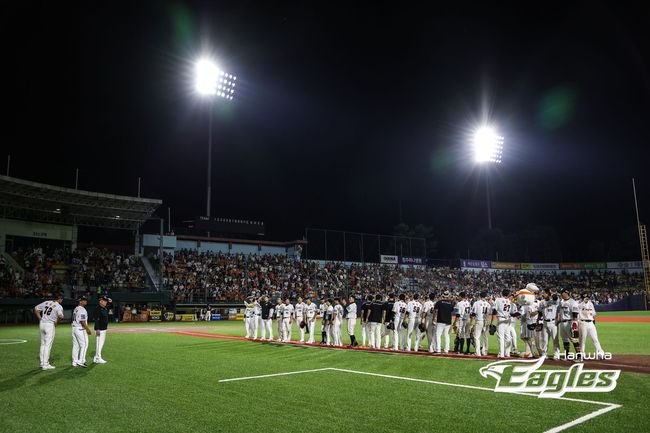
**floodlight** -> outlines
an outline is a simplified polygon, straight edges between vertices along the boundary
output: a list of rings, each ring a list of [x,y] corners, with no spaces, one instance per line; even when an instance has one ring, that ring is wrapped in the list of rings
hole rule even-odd
[[[195,88],[198,93],[202,95],[214,95],[216,92],[216,81],[219,71],[218,67],[216,65],[212,60],[205,58],[198,60],[195,67]]]
[[[493,128],[485,126],[478,129],[475,134],[473,139],[474,157],[475,161],[479,163],[500,163],[501,161],[503,149],[504,137],[497,134]]]

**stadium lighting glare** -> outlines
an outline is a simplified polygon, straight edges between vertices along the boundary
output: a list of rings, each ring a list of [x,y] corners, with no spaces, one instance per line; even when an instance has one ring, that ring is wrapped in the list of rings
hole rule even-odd
[[[226,94],[230,93],[232,95],[234,92],[234,82],[227,80],[221,77],[230,77],[233,81],[237,78],[219,69],[215,62],[208,58],[200,58],[195,65],[195,89],[197,93],[203,96],[218,96],[230,100],[234,99]],[[218,91],[218,89],[223,89],[227,91]]]
[[[473,140],[474,158],[476,163],[501,163],[503,149],[504,137],[497,134],[493,128],[485,126],[480,128],[475,132]]]

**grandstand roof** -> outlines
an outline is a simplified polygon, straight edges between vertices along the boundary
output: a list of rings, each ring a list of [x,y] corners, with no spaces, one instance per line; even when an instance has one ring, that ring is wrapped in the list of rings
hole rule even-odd
[[[106,228],[129,229],[136,229],[144,223],[162,203],[162,200],[115,195],[54,186],[0,175],[0,212],[3,217],[20,219],[33,221]]]

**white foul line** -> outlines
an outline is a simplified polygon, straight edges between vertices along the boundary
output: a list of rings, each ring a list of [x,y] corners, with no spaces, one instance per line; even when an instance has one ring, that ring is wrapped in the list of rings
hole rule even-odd
[[[265,378],[290,375],[324,371],[336,371],[354,374],[366,375],[391,379],[434,384],[438,385],[494,392],[493,388],[475,386],[442,382],[424,379],[413,378],[375,373],[352,370],[329,367],[325,368],[287,372],[255,376],[226,379],[218,380],[219,383]],[[556,397],[552,399],[599,405],[604,407],[574,420],[548,430],[542,433],[557,433],[606,413],[615,409],[622,407],[622,405],[597,401],[570,398],[566,397]],[[527,393],[513,393],[516,394],[537,397],[537,394]]]

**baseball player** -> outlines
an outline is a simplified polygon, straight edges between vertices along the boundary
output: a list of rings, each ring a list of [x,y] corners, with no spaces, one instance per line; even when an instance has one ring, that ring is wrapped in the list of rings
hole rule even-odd
[[[513,307],[513,305],[509,297],[510,291],[507,289],[503,289],[501,293],[502,296],[497,298],[494,304],[494,308],[492,313],[491,324],[497,319],[497,336],[499,347],[497,358],[501,358],[510,357],[512,343],[510,330],[511,326],[511,314]]]
[[[112,303],[111,299],[105,295],[102,295],[99,300],[99,304],[95,311],[95,321],[94,328],[96,336],[96,350],[93,362],[97,364],[104,364],[108,361],[103,360],[102,353],[103,348],[106,338],[109,318],[108,317],[108,304]]]
[[[406,312],[408,316],[408,324],[406,342],[406,351],[411,351],[411,345],[413,334],[414,329],[418,330],[416,334],[415,351],[417,352],[419,348],[419,341],[421,337],[421,332],[419,328],[420,320],[420,315],[422,311],[422,305],[419,301],[419,294],[415,293],[410,301],[407,305]]]
[[[332,328],[332,335],[333,345],[338,347],[342,346],[342,324],[344,311],[343,307],[339,298],[334,299],[335,304],[333,309]]]
[[[393,309],[395,301],[395,293],[390,293],[387,301],[383,303],[382,308],[382,319],[383,325],[382,330],[382,334],[384,338],[384,344],[383,348],[388,350],[389,346],[390,335],[392,334],[392,328],[394,324],[394,314]]]
[[[303,303],[303,298],[299,296],[296,303],[294,313],[294,318],[295,322],[299,325],[304,321],[305,303]],[[305,336],[306,326],[299,326],[300,338],[299,342],[304,344],[305,340]]]
[[[521,317],[520,307],[516,303],[514,293],[509,297],[511,304],[511,312],[510,325],[509,330],[511,338],[511,354],[515,355],[519,355],[517,340],[516,324],[516,320]]]
[[[393,307],[393,350],[398,351],[400,347],[400,333],[402,328],[402,324],[405,318],[406,314],[406,303],[405,301],[406,297],[404,293],[401,293],[398,298]]]
[[[283,312],[283,342],[290,342],[292,333],[292,319],[294,316],[294,310],[295,312],[294,306],[290,303],[290,298],[286,297]]]
[[[378,294],[375,297],[375,301],[371,303],[370,307],[367,314],[366,321],[369,325],[369,337],[370,347],[376,349],[381,349],[381,339],[383,304],[382,299],[382,295]]]
[[[244,320],[246,332],[245,338],[249,339],[253,337],[253,331],[254,325],[253,323],[256,317],[255,314],[255,310],[253,301],[253,297],[247,297],[245,304]]]
[[[269,300],[268,296],[264,295],[260,303],[261,317],[260,315],[261,323],[261,340],[264,341],[266,340],[266,334],[268,330],[269,336],[269,341],[273,341],[273,335],[272,320],[274,312],[274,308],[272,303]]]
[[[435,302],[435,294],[430,292],[428,299],[423,304],[422,319],[422,323],[424,323],[426,330],[426,335],[428,343],[428,351],[431,353],[435,352],[435,327],[433,324],[433,313]]]
[[[283,321],[284,305],[281,299],[282,298],[278,298],[276,306],[274,311],[275,313],[278,336],[277,342],[283,341],[284,337],[284,328]]]
[[[467,340],[467,344],[465,354],[470,354],[470,338],[471,316],[471,307],[470,303],[467,299],[467,296],[465,292],[460,292],[459,295],[460,300],[456,305],[456,314],[452,328],[454,328],[459,339],[459,345],[456,353],[459,354],[463,353],[463,347]]]
[[[369,337],[369,331],[370,325],[368,321],[367,323],[367,318],[369,313],[372,302],[372,296],[367,296],[361,307],[361,316],[362,322],[361,320],[362,336],[362,347],[367,347],[366,342],[367,337]]]
[[[55,327],[58,321],[63,319],[63,310],[61,305],[63,301],[63,294],[58,294],[55,300],[46,301],[39,304],[34,308],[34,312],[39,321],[39,325],[41,341],[40,348],[40,366],[42,370],[51,370],[56,368],[52,366],[49,361],[50,354],[55,335]]]
[[[325,302],[326,307],[323,319],[323,325],[325,329],[326,337],[325,344],[329,346],[332,344],[332,323],[334,312],[333,301],[327,298]]]
[[[573,345],[576,353],[580,353],[579,342],[575,340],[573,335],[574,331],[578,331],[578,326],[577,322],[579,310],[577,302],[571,298],[569,290],[565,289],[561,289],[561,298],[558,306],[557,321],[559,329],[559,334],[563,341],[565,356],[567,358],[570,348],[570,341]]]
[[[536,346],[535,337],[535,330],[538,319],[538,305],[537,301],[533,301],[530,305],[524,305],[521,309],[521,317],[520,321],[521,325],[521,330],[520,335],[525,344],[525,351],[521,356],[525,358],[531,358],[535,355],[533,353],[535,350],[540,351]]]
[[[479,294],[479,299],[472,304],[470,316],[471,316],[471,329],[473,329],[472,336],[474,343],[476,356],[481,356],[484,349],[487,355],[487,348],[482,348],[482,343],[484,340],[484,334],[487,334],[486,325],[492,309],[490,305],[487,301],[487,292],[484,291]]]
[[[550,345],[552,340],[554,346],[553,359],[559,359],[560,349],[558,335],[558,330],[556,321],[558,304],[558,296],[555,292],[553,295],[549,289],[545,289],[541,292],[543,298],[539,305],[540,319],[543,327],[539,347],[540,353],[544,356],[548,356]]]
[[[604,357],[604,352],[599,342],[595,324],[596,312],[593,304],[589,298],[589,294],[585,292],[581,295],[582,301],[578,303],[579,336],[579,345],[581,354],[584,355],[586,349],[585,345],[587,337],[589,337],[594,345],[596,350],[597,357]]]
[[[88,336],[93,334],[87,324],[88,320],[88,314],[85,308],[87,304],[87,298],[83,296],[79,298],[79,304],[74,310],[72,316],[72,338],[73,342],[72,355],[72,367],[80,367],[87,368],[86,361],[86,355],[88,347]]]
[[[327,305],[326,298],[325,300],[324,298],[320,300],[319,311],[319,316],[321,319],[321,345],[326,344],[327,332],[327,324],[325,318],[328,306]]]
[[[357,320],[357,310],[356,299],[354,295],[350,295],[349,299],[349,303],[346,308],[347,312],[347,331],[351,342],[350,346],[355,348],[358,344],[354,334]]]
[[[308,344],[314,344],[314,337],[315,323],[318,312],[317,306],[312,302],[310,298],[307,298],[305,306],[305,313],[306,327],[308,330],[309,335]]]
[[[259,303],[258,299],[253,299],[253,312],[252,329],[253,333],[252,334],[253,340],[257,340],[258,336],[258,332],[262,325],[261,314],[261,307]]]
[[[449,334],[452,321],[452,315],[454,308],[451,302],[451,295],[449,291],[445,291],[441,299],[434,304],[433,323],[436,328],[436,344],[435,353],[441,353],[441,339],[444,333],[445,339],[445,347],[444,352],[446,355],[449,351],[450,343],[450,338]]]

